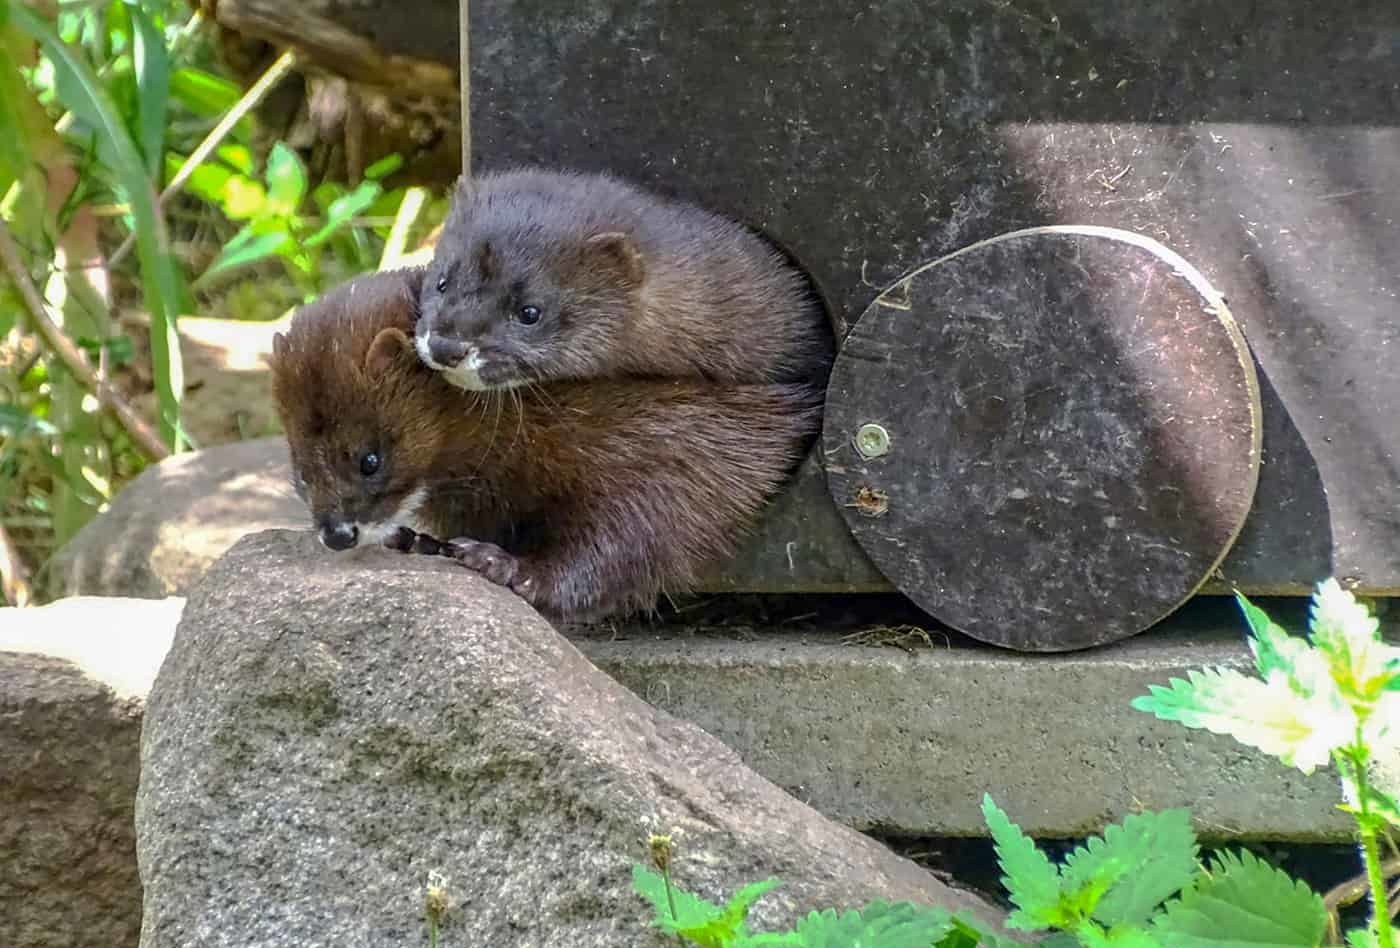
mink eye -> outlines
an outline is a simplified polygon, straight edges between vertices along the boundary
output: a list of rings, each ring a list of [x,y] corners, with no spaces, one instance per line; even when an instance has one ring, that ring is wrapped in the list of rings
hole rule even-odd
[[[360,460],[360,470],[363,476],[368,477],[373,475],[379,470],[381,463],[380,455],[377,452],[372,451],[364,453]]]
[[[542,314],[539,307],[532,305],[525,305],[519,311],[517,317],[520,323],[524,325],[533,325],[539,322]]]
[[[448,286],[448,279],[445,273],[440,275],[437,281],[436,286],[438,292],[445,293]]]

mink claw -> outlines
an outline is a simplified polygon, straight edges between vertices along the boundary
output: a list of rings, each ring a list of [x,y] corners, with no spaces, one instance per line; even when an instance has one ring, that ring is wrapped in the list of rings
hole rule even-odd
[[[414,551],[415,542],[420,535],[408,527],[400,527],[382,541],[383,546],[396,551],[406,553]]]
[[[519,560],[513,555],[494,544],[461,537],[449,541],[445,548],[452,550],[448,554],[464,566],[482,575],[489,580],[501,586],[511,587],[514,583],[519,569]]]

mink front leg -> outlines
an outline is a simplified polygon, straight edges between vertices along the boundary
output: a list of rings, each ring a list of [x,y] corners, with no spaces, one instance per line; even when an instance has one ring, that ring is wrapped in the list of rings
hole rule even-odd
[[[682,588],[694,582],[700,564],[710,555],[721,553],[740,524],[720,509],[676,502],[681,489],[669,491],[656,482],[628,492],[573,498],[566,508],[553,509],[546,521],[535,526],[533,541],[516,557],[494,545],[470,542],[467,558],[508,586],[543,614],[555,621],[587,621],[611,614],[650,607],[664,587]],[[702,509],[706,515],[689,515]]]
[[[520,560],[512,554],[494,544],[460,536],[444,546],[442,553],[455,559],[463,565],[499,585],[515,588],[520,570]]]

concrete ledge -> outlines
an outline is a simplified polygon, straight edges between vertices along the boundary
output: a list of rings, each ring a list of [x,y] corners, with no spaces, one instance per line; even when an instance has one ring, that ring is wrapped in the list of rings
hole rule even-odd
[[[594,662],[653,704],[699,725],[737,751],[745,763],[826,815],[856,828],[897,835],[985,836],[979,805],[987,791],[1034,836],[1071,837],[1091,833],[1135,810],[1189,806],[1203,838],[1247,838],[1307,842],[1343,841],[1350,837],[1334,775],[1322,771],[1308,778],[1226,738],[1160,721],[1129,706],[1134,697],[1195,667],[1250,665],[1241,623],[1232,602],[1200,600],[1163,626],[1117,646],[1056,656],[1022,655],[979,647],[920,648],[852,647],[831,634],[760,633],[746,641],[709,636],[662,637],[632,631],[622,640],[579,640],[579,645]],[[1289,628],[1299,628],[1298,619],[1270,605]]]

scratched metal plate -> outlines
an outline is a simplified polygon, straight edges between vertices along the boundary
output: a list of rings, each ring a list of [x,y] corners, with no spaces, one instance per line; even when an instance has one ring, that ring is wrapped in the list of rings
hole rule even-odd
[[[836,363],[828,396],[824,444],[829,489],[859,544],[896,587],[938,619],[981,640],[1019,650],[1056,651],[1093,646],[1135,635],[1165,617],[1199,588],[1229,551],[1250,509],[1259,475],[1262,426],[1258,383],[1243,338],[1219,296],[1192,266],[1152,239],[1106,228],[1048,227],[1009,233],[927,264],[885,290],[852,328]]]

